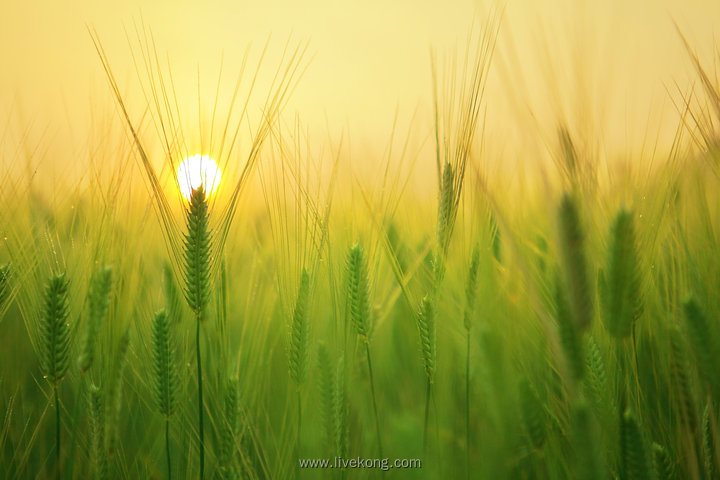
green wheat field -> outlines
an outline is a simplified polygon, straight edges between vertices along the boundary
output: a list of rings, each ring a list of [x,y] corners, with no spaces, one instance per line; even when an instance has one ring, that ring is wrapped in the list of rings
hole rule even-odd
[[[109,87],[101,93],[115,105],[88,150],[83,182],[56,185],[25,167],[43,153],[20,143],[0,162],[0,478],[125,479],[448,478],[509,479],[720,479],[720,194],[720,51],[714,61],[702,62],[679,33],[695,81],[691,90],[668,90],[676,105],[676,131],[668,152],[647,148],[617,160],[601,156],[572,124],[557,123],[554,137],[542,140],[551,161],[535,173],[500,167],[486,147],[485,126],[493,121],[492,99],[483,96],[502,22],[498,14],[476,31],[453,59],[434,52],[427,85],[433,85],[434,128],[421,155],[409,140],[413,132],[391,131],[379,171],[365,172],[362,159],[348,157],[345,138],[324,139],[320,148],[305,133],[301,117],[283,112],[308,67],[307,45],[288,43],[280,65],[247,65],[229,102],[212,99],[198,129],[183,116],[169,70],[150,35],[139,34],[135,63],[148,107],[132,109],[97,32],[89,35]],[[333,468],[310,468],[301,461],[328,458]],[[429,180],[421,187],[410,177],[421,169]],[[208,178],[212,156],[223,176]],[[270,82],[256,80],[260,68],[271,69]],[[336,460],[363,459],[356,469]]]

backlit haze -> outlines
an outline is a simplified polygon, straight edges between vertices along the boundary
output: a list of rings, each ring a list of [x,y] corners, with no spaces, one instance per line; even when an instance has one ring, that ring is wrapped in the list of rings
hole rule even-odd
[[[257,113],[285,46],[309,41],[305,57],[307,68],[284,111],[283,120],[292,126],[298,119],[312,144],[342,140],[354,163],[378,162],[386,150],[394,122],[397,117],[396,139],[404,140],[412,119],[414,150],[422,153],[421,162],[432,162],[432,100],[430,54],[433,48],[441,59],[467,44],[468,30],[482,26],[490,14],[502,12],[500,32],[485,99],[485,142],[488,155],[507,162],[542,151],[555,140],[558,124],[565,121],[581,136],[592,137],[609,157],[650,151],[659,137],[658,149],[668,148],[678,124],[678,114],[671,100],[688,91],[695,76],[675,26],[675,21],[702,59],[709,61],[720,26],[720,1],[640,0],[599,2],[564,0],[509,0],[503,3],[411,0],[347,2],[343,1],[144,1],[106,2],[47,1],[5,2],[0,19],[0,146],[4,168],[32,154],[34,169],[38,164],[51,165],[54,177],[66,180],[85,171],[82,160],[105,146],[113,148],[107,137],[124,139],[126,134],[88,29],[96,31],[135,122],[141,121],[146,104],[137,73],[142,68],[136,31],[151,31],[162,63],[171,69],[183,124],[194,154],[201,151],[203,132],[189,132],[197,124],[208,125],[219,77],[222,82],[220,104],[228,100],[246,48],[251,44],[247,74],[251,75],[265,43],[270,38],[250,113]]]

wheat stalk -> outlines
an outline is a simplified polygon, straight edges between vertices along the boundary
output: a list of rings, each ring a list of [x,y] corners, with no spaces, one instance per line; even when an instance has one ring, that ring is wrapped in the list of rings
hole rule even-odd
[[[221,435],[220,468],[224,478],[230,479],[238,477],[234,462],[235,448],[239,425],[239,400],[238,383],[237,379],[231,379],[226,382],[224,401],[224,421]]]
[[[603,320],[609,333],[619,339],[628,337],[631,333],[634,325],[642,310],[639,274],[639,266],[632,213],[622,208],[618,213],[612,227],[607,268],[606,273],[600,272],[599,281],[600,298],[604,313]]]
[[[476,307],[476,301],[478,285],[480,253],[479,247],[476,243],[472,253],[465,290],[465,299],[464,322],[466,341],[465,383],[465,414],[466,466],[467,476],[470,477],[470,364],[471,342],[470,334]]]
[[[91,444],[92,458],[94,465],[95,480],[105,480],[108,476],[108,460],[105,439],[105,410],[104,401],[101,389],[97,386],[92,384],[89,389],[89,396],[88,396],[90,416]]]
[[[112,269],[109,267],[102,267],[95,272],[91,281],[88,296],[88,314],[86,318],[86,323],[85,332],[81,342],[80,352],[78,360],[81,372],[85,373],[92,367],[95,356],[95,347],[100,327],[100,325],[107,315],[110,302],[110,296],[112,285]]]
[[[379,418],[375,387],[375,382],[371,360],[369,336],[370,332],[370,284],[367,263],[363,249],[358,243],[348,249],[346,260],[346,272],[347,300],[350,311],[351,320],[357,334],[364,343],[369,375],[379,454],[380,458],[383,458],[383,452]]]
[[[572,407],[571,424],[571,444],[573,448],[574,465],[573,478],[580,480],[604,480],[608,478],[606,473],[605,460],[602,456],[601,452],[597,425],[590,409],[585,401],[581,399]]]
[[[11,291],[10,285],[11,267],[10,263],[0,266],[0,318],[2,315],[3,311],[6,301],[9,299]]]
[[[523,379],[520,384],[519,389],[519,393],[521,412],[525,427],[533,446],[537,449],[541,449],[547,438],[546,421],[546,415],[537,393],[533,387],[527,379]]]
[[[658,480],[675,480],[677,477],[675,466],[673,460],[666,449],[658,443],[653,443],[651,447],[653,455],[655,471]]]
[[[716,379],[716,361],[719,351],[717,344],[712,333],[707,319],[705,314],[695,299],[692,297],[683,302],[683,310],[686,321],[687,333],[693,351],[697,360],[697,367],[703,384],[707,391],[717,398],[718,383]]]
[[[302,269],[301,276],[292,317],[289,348],[289,370],[291,378],[296,384],[298,388],[304,382],[307,372],[307,357],[309,337],[309,329],[308,314],[310,290],[310,279],[309,274],[306,269]]]
[[[52,387],[56,413],[56,468],[58,479],[61,475],[60,467],[61,445],[61,408],[59,402],[58,388],[69,368],[70,330],[67,321],[69,313],[68,298],[68,281],[64,273],[51,276],[45,291],[43,314],[40,326],[40,333],[42,341],[41,358],[41,368],[43,377],[49,382]]]
[[[621,433],[623,448],[621,450],[622,457],[623,477],[629,480],[651,480],[652,468],[651,460],[648,453],[646,443],[640,426],[633,412],[627,409],[622,418]]]
[[[198,417],[199,433],[200,479],[204,479],[205,451],[204,437],[202,363],[200,335],[201,324],[205,317],[210,295],[210,278],[212,241],[209,223],[208,206],[203,185],[192,191],[190,203],[186,211],[187,234],[185,234],[184,253],[185,298],[188,305],[195,315],[196,325],[196,349],[198,388]]]
[[[126,329],[118,342],[110,371],[109,379],[110,379],[106,397],[108,401],[106,431],[106,448],[109,455],[113,456],[118,448],[119,440],[119,427],[121,408],[122,410],[123,375],[127,362],[127,356],[130,342],[129,329]]]
[[[429,424],[429,416],[432,387],[434,379],[436,364],[436,326],[435,315],[436,315],[434,303],[430,296],[426,295],[421,302],[420,309],[417,315],[417,323],[426,378],[426,394],[423,441],[425,448],[427,448],[427,435]]]
[[[174,411],[178,381],[174,357],[175,353],[175,347],[170,330],[169,319],[164,309],[156,313],[153,319],[152,332],[153,368],[155,376],[154,391],[158,410],[164,416],[165,425],[166,454],[168,479],[172,478],[169,428],[170,418]]]
[[[565,194],[562,198],[558,213],[559,221],[560,253],[563,263],[565,286],[568,292],[568,298],[576,330],[581,334],[591,326],[593,311],[593,304],[585,250],[585,239],[580,219],[579,208],[575,199],[569,194]]]
[[[572,315],[564,289],[559,279],[556,277],[555,286],[555,300],[556,316],[559,338],[563,351],[573,379],[577,381],[581,381],[584,375],[585,369],[585,362],[583,356],[581,338],[581,334],[578,330],[575,322],[573,322]]]

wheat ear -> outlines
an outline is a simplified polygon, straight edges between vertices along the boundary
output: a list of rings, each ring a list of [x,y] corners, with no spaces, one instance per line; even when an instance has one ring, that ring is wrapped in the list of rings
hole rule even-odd
[[[309,332],[308,314],[310,290],[310,279],[309,274],[305,268],[302,271],[292,318],[289,348],[289,370],[290,376],[298,387],[304,382],[307,372],[307,359]]]
[[[374,377],[371,359],[369,340],[370,330],[370,284],[367,263],[363,249],[358,243],[349,249],[346,259],[346,270],[347,300],[350,310],[351,320],[358,335],[364,343],[369,375],[379,453],[379,457],[383,458],[383,453]]]
[[[334,418],[333,414],[334,410],[334,383],[333,366],[330,354],[325,344],[321,343],[318,347],[317,355],[318,383],[318,391],[320,399],[320,413],[325,427],[328,450],[331,454],[333,450],[332,446],[334,437]]]
[[[59,386],[68,371],[69,363],[70,331],[67,321],[69,313],[68,298],[68,282],[64,273],[51,277],[45,291],[43,314],[40,329],[42,348],[41,367],[43,376],[52,386],[56,412],[56,464],[58,479],[61,475],[60,468],[61,438],[61,410],[58,391]]]
[[[221,437],[221,453],[220,457],[221,465],[220,469],[223,474],[223,478],[237,478],[237,472],[234,463],[233,464],[236,445],[236,437],[238,433],[239,421],[239,388],[237,379],[231,379],[226,382],[224,401],[224,422]]]
[[[90,416],[91,446],[92,458],[94,466],[95,480],[103,480],[108,478],[108,461],[107,452],[105,448],[105,408],[101,389],[92,383],[89,390],[89,404]]]
[[[621,433],[622,438],[621,441],[625,446],[621,451],[623,458],[622,464],[624,476],[621,478],[643,480],[652,478],[652,465],[648,453],[644,437],[640,426],[635,416],[630,409],[626,411],[622,418]]]
[[[618,213],[612,227],[607,268],[606,273],[600,275],[600,298],[604,313],[603,319],[608,332],[616,338],[627,338],[631,333],[634,325],[642,310],[640,291],[638,254],[636,246],[633,218],[632,213],[622,208]]]
[[[204,188],[201,186],[192,191],[189,207],[186,212],[187,233],[185,234],[184,251],[185,298],[196,319],[196,346],[198,389],[198,415],[199,435],[200,479],[204,479],[204,462],[205,456],[203,406],[202,358],[201,354],[200,327],[204,319],[210,296],[210,276],[212,243],[209,225],[208,205],[205,194]]]
[[[88,294],[88,314],[86,320],[85,331],[81,343],[78,361],[81,372],[85,373],[91,368],[95,357],[95,348],[101,323],[106,318],[110,302],[110,294],[112,286],[112,269],[109,267],[102,267],[94,273]]]
[[[560,251],[565,275],[565,287],[568,292],[568,297],[571,308],[572,316],[577,332],[581,333],[588,329],[591,324],[593,312],[593,306],[588,269],[585,253],[585,239],[580,218],[578,203],[570,194],[565,194],[562,199],[559,210]]]
[[[687,327],[687,334],[693,351],[697,360],[698,370],[704,386],[715,398],[718,387],[718,383],[716,379],[716,361],[718,354],[718,349],[717,344],[710,330],[710,326],[705,314],[698,303],[694,298],[690,298],[683,302],[683,309]]]
[[[546,439],[546,415],[540,400],[535,390],[526,378],[520,384],[519,389],[519,393],[521,412],[525,427],[532,444],[537,449],[541,449]]]
[[[119,435],[118,431],[119,427],[120,415],[122,407],[123,374],[127,363],[127,356],[130,342],[129,333],[129,329],[126,329],[122,335],[117,345],[109,377],[110,379],[107,395],[108,406],[107,413],[106,434],[107,450],[109,455],[114,455],[118,447],[119,441]]]
[[[175,350],[167,314],[164,309],[156,313],[153,320],[152,331],[153,368],[155,376],[154,390],[158,409],[165,419],[166,455],[168,479],[172,477],[169,434],[170,418],[174,411],[178,381],[175,362]]]

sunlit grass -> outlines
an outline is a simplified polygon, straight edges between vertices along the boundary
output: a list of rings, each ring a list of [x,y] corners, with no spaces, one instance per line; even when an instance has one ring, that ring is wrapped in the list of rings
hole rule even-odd
[[[207,126],[209,148],[195,150],[186,144],[167,76],[150,71],[152,131],[127,108],[100,44],[96,44],[133,148],[106,154],[138,159],[121,173],[135,166],[151,189],[138,188],[122,175],[46,199],[24,175],[4,177],[0,221],[0,470],[8,478],[264,478],[376,478],[379,470],[302,471],[298,458],[418,458],[424,471],[394,469],[392,478],[653,478],[715,478],[720,470],[718,360],[720,356],[718,228],[720,220],[716,127],[720,87],[691,55],[708,98],[702,103],[685,94],[678,117],[679,131],[672,151],[654,153],[662,166],[647,171],[642,161],[622,169],[623,181],[608,185],[596,181],[599,172],[616,168],[577,149],[571,126],[561,122],[548,148],[557,154],[556,170],[517,183],[512,173],[487,167],[505,159],[488,156],[482,123],[492,121],[492,104],[482,94],[499,25],[491,21],[458,61],[435,62],[435,154],[405,162],[409,141],[392,132],[384,170],[363,175],[339,139],[326,151],[304,132],[301,115],[291,123],[281,110],[301,71],[302,48],[291,50],[262,104],[263,122],[255,124],[244,117]],[[181,215],[171,207],[160,179],[172,176],[186,201]],[[438,177],[432,191],[416,189],[408,178],[431,171]],[[150,158],[153,130],[163,146],[161,159]],[[255,183],[259,198],[241,199],[246,183]],[[237,108],[250,110],[250,92]],[[142,58],[155,68],[152,48]],[[216,160],[192,151],[219,152]]]

